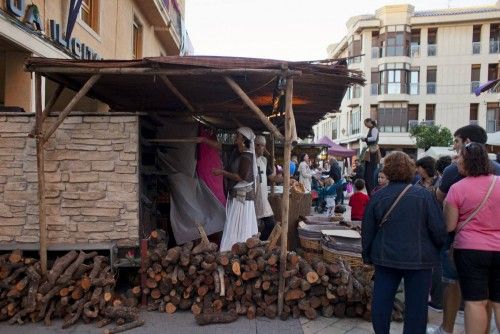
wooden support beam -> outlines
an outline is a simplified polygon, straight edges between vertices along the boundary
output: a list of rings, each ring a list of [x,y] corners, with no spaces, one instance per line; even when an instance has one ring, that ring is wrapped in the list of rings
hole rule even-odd
[[[51,126],[47,132],[43,137],[43,143],[46,143],[50,137],[57,129],[62,123],[82,97],[84,97],[92,87],[99,79],[101,76],[100,74],[96,74],[89,78],[89,79],[68,104],[61,113],[55,123]]]
[[[166,85],[172,92],[188,109],[191,113],[195,113],[196,111],[194,107],[192,105],[173,84],[166,75],[159,75],[162,80]]]
[[[276,169],[275,164],[276,164],[275,155],[275,140],[273,135],[271,133],[271,165],[273,168],[274,171]],[[271,183],[271,196],[274,196],[275,192],[275,187],[276,183],[273,178],[273,180]]]
[[[47,230],[45,204],[45,185],[44,162],[44,143],[42,138],[43,134],[43,126],[42,95],[41,75],[37,73],[35,75],[35,104],[36,120],[35,118],[36,140],[37,166],[38,186],[38,191],[39,223],[39,236],[40,250],[39,248],[42,273],[47,274]]]
[[[283,136],[277,128],[265,115],[260,109],[250,98],[236,82],[232,79],[224,75],[224,79],[233,90],[244,102],[256,115],[274,136],[279,139],[283,139]]]
[[[26,70],[42,73],[75,74],[103,74],[126,75],[159,75],[163,74],[169,76],[193,76],[216,75],[243,75],[258,74],[281,75],[284,73],[287,76],[301,76],[303,71],[291,70],[284,71],[279,69],[249,69],[245,68],[225,69],[176,69],[154,68],[130,68],[124,67],[112,68],[68,67],[46,66],[28,65]]]
[[[64,89],[64,85],[60,84],[59,84],[53,94],[42,113],[42,119],[45,120],[49,115],[52,110],[53,107],[57,101],[61,94]],[[35,125],[27,137],[34,138],[36,134],[36,125]]]
[[[281,242],[280,265],[280,269],[278,293],[278,312],[280,315],[283,310],[284,298],[285,280],[283,276],[286,269],[287,255],[288,228],[289,210],[290,184],[290,165],[291,155],[292,133],[292,125],[293,111],[292,107],[293,89],[293,77],[288,77],[287,81],[285,103],[285,129],[284,152],[284,179],[283,186],[282,209]]]

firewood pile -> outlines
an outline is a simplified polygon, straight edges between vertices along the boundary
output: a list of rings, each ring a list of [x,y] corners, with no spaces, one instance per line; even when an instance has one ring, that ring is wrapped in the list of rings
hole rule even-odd
[[[36,259],[24,257],[21,251],[17,250],[9,254],[0,255],[0,321],[7,321],[11,324],[22,324],[27,321],[36,322],[43,321],[48,327],[54,317],[64,319],[62,327],[67,328],[73,325],[81,318],[86,323],[96,321],[99,328],[116,321],[117,327],[104,331],[108,333],[117,333],[124,330],[142,325],[142,320],[138,319],[138,311],[130,300],[137,301],[137,297],[140,293],[140,288],[135,289],[136,295],[131,298],[116,295],[114,290],[116,282],[110,266],[105,256],[100,256],[95,252],[71,251],[56,259],[52,267],[46,275],[42,275],[40,262]],[[133,294],[132,288],[129,294]]]
[[[151,236],[148,254],[142,270],[146,277],[143,293],[148,296],[148,309],[172,314],[178,310],[190,310],[194,315],[197,323],[201,325],[234,321],[240,316],[246,316],[249,320],[259,316],[265,316],[273,320],[278,314],[279,249],[255,236],[242,243],[234,244],[230,252],[218,252],[216,243],[202,242],[195,246],[192,242],[168,249],[162,240],[163,232],[154,231]],[[371,318],[370,306],[373,283],[371,279],[372,270],[368,267],[357,267],[353,269],[345,261],[332,264],[317,260],[309,263],[294,252],[288,252],[287,257],[287,267],[283,275],[286,279],[284,295],[284,307],[280,317],[284,320],[291,316],[295,318],[303,315],[310,319],[314,319],[320,314],[326,317],[363,317],[368,320]],[[396,320],[402,320],[402,304],[396,303],[392,317]]]

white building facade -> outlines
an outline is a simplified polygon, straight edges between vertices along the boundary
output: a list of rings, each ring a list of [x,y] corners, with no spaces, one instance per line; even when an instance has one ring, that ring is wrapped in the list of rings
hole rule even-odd
[[[339,112],[330,114],[314,126],[315,140],[325,135],[350,148],[360,148],[367,130],[363,125],[363,120],[368,117],[377,120],[381,131],[380,146],[386,150],[400,149],[410,153],[416,153],[414,142],[409,136],[408,129],[422,121],[448,127],[453,132],[459,127],[473,123],[479,124],[489,132],[500,131],[500,89],[475,96],[473,91],[479,85],[500,77],[500,1],[490,6],[426,11],[415,11],[412,5],[397,5],[385,6],[376,11],[375,15],[365,15],[353,17],[347,22],[348,34],[337,44],[331,45],[328,49],[330,58],[348,57],[348,68],[363,71],[367,85],[350,87],[344,98]]]

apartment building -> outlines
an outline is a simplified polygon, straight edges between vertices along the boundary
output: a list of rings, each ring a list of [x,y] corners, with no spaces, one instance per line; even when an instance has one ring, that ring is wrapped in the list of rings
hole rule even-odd
[[[328,115],[314,127],[315,140],[325,135],[350,148],[360,148],[367,130],[363,125],[363,119],[370,117],[377,120],[381,131],[380,145],[385,150],[401,149],[409,153],[416,153],[415,145],[408,132],[411,127],[421,122],[446,126],[452,131],[466,124],[479,124],[490,132],[500,131],[500,89],[475,96],[474,89],[483,83],[500,77],[500,0],[491,6],[445,9],[441,10],[415,11],[413,5],[390,5],[378,9],[374,15],[361,15],[350,18],[347,23],[348,33],[339,43],[329,46],[328,51],[331,58],[348,57],[348,68],[363,71],[367,85],[351,87],[345,95],[339,111]]]
[[[31,56],[72,59],[131,59],[154,56],[187,54],[192,53],[192,47],[184,25],[184,15],[185,7],[184,0],[0,0],[0,112],[34,111],[34,81],[30,74],[24,71],[24,60]],[[106,111],[106,106],[95,100],[85,98],[77,105],[76,110]],[[66,104],[74,93],[66,90],[56,104],[55,109]],[[47,96],[51,96],[56,84],[43,80]]]

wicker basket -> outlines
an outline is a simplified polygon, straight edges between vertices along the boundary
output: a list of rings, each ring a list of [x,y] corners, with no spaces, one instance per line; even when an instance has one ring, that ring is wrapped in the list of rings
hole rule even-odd
[[[314,259],[321,259],[323,255],[323,252],[321,244],[321,239],[310,239],[299,235],[300,245],[304,252],[304,258],[308,261],[310,261]]]
[[[358,267],[363,266],[363,262],[361,256],[361,254],[343,251],[334,250],[325,245],[322,245],[323,254],[323,258],[325,262],[331,263],[335,263],[341,261],[341,260],[348,264],[352,267]]]

